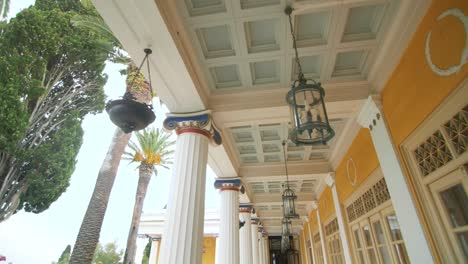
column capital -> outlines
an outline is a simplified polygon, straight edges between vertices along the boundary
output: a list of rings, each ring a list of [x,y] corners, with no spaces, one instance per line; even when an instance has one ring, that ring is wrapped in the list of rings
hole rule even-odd
[[[255,217],[251,218],[251,224],[254,225],[258,225],[259,223],[259,219]]]
[[[358,116],[357,121],[362,127],[371,129],[372,131],[372,127],[376,125],[377,120],[379,120],[382,118],[381,103],[380,97],[376,95],[370,95],[362,107]]]
[[[215,189],[219,189],[221,191],[227,190],[234,191],[238,191],[240,190],[241,182],[239,178],[228,178],[224,179],[218,178],[217,180],[216,178],[214,185]]]
[[[326,184],[330,187],[333,187],[335,184],[335,174],[334,172],[330,172],[325,178],[324,180]]]
[[[239,212],[242,213],[248,213],[250,214],[252,210],[253,206],[252,208],[252,204],[240,204],[239,207]]]
[[[309,222],[309,220],[307,216],[302,216],[301,219],[303,223],[308,222]]]
[[[177,135],[185,133],[195,133],[203,135],[209,138],[214,144],[219,145],[223,142],[219,131],[216,127],[211,116],[211,110],[203,110],[203,111],[187,113],[168,113],[166,118],[163,123],[164,128],[167,130],[175,130]]]
[[[312,201],[311,205],[313,209],[318,209],[318,204],[317,200],[313,200],[315,201]]]

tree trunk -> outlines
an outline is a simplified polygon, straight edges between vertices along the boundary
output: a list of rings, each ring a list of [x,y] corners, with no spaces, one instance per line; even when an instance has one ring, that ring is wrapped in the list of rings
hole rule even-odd
[[[98,243],[103,220],[107,207],[109,198],[116,175],[121,159],[121,157],[131,136],[131,133],[126,134],[119,128],[117,128],[103,163],[99,172],[94,191],[89,204],[76,240],[70,260],[70,264],[86,264],[91,263]]]
[[[134,261],[136,253],[136,243],[138,232],[138,228],[145,198],[151,177],[152,171],[152,167],[141,163],[139,170],[139,179],[136,194],[134,207],[131,225],[127,241],[126,251],[124,257],[124,264],[134,264]]]

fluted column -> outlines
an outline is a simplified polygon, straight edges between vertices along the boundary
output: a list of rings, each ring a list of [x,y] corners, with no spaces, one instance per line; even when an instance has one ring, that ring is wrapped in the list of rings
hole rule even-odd
[[[239,264],[239,197],[240,179],[235,179],[217,179],[215,182],[215,188],[219,189],[221,198],[220,213],[219,238],[218,241],[220,245],[217,254],[219,253],[219,257],[216,257],[217,264]]]
[[[161,247],[160,263],[169,264],[200,264],[202,259],[202,253],[204,218],[205,188],[208,145],[211,140],[218,144],[222,143],[220,137],[210,117],[210,110],[195,113],[183,114],[169,114],[164,123],[164,127],[169,130],[175,130],[178,136],[176,144],[175,156],[166,215],[165,225]]]
[[[160,242],[160,238],[152,238],[152,241],[150,249],[149,264],[156,264],[159,262],[158,259],[158,250]]]
[[[259,256],[258,237],[258,219],[256,218],[252,218],[251,221],[251,229],[252,249],[252,263],[255,264],[259,264]]]
[[[322,251],[323,261],[324,264],[328,264],[328,257],[326,251],[325,242],[325,238],[321,222],[319,210],[318,205],[316,201],[312,201],[312,206],[316,211],[317,220],[320,237],[321,247]]]
[[[344,219],[341,206],[339,199],[338,193],[336,187],[334,176],[334,173],[331,173],[326,177],[325,181],[330,188],[331,188],[336,216],[339,228],[339,232],[345,261],[346,264],[351,264],[352,262],[350,247],[346,231],[346,227],[344,223]]]
[[[260,225],[258,227],[258,239],[259,257],[259,263],[261,264],[265,264],[264,246],[263,241],[263,227],[264,226]]]
[[[252,206],[249,204],[241,204],[239,209],[240,215],[240,221],[244,222],[244,226],[239,229],[240,237],[240,264],[253,264],[252,251],[251,226],[251,214]]]

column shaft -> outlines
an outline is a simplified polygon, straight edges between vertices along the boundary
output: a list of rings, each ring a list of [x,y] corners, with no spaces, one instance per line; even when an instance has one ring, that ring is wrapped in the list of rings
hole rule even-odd
[[[258,236],[258,221],[256,220],[252,220],[251,229],[252,248],[252,263],[255,264],[259,264],[259,255]]]
[[[345,261],[346,264],[352,264],[352,259],[350,251],[350,246],[346,232],[346,228],[344,223],[342,211],[341,206],[339,200],[337,189],[334,180],[330,174],[329,176],[329,180],[332,193],[335,210],[336,215],[339,228],[339,230],[341,242],[343,249],[343,253]]]
[[[312,233],[311,229],[310,222],[307,222],[308,228],[308,232],[309,240],[311,244],[311,254],[312,262],[313,264],[317,263],[316,260],[315,256],[315,252],[313,240]]]
[[[214,183],[216,187],[220,187],[220,194],[221,198],[220,213],[219,240],[220,248],[218,252],[220,256],[216,258],[219,264],[239,264],[239,191],[240,180],[218,180]]]
[[[383,114],[372,97],[369,97],[359,114],[358,121],[363,128],[369,128],[374,146],[381,166],[396,215],[401,229],[401,232],[411,263],[434,263],[429,243],[426,237],[421,220],[418,215],[417,208],[413,199],[410,188],[407,183],[390,135],[385,122]]]
[[[158,262],[158,249],[160,241],[161,240],[152,240],[150,251],[149,262],[147,263],[152,264],[157,264]]]
[[[166,264],[201,264],[202,254],[204,216],[206,168],[208,151],[208,146],[209,140],[207,136],[197,133],[186,132],[179,135],[177,139],[173,171],[167,208],[165,227],[163,235],[160,262]]]
[[[322,252],[323,256],[324,264],[328,264],[328,259],[326,251],[325,242],[325,238],[321,222],[320,214],[318,209],[317,207],[316,212],[318,225],[320,236]]]
[[[303,247],[304,253],[303,251],[305,258],[305,262],[308,264],[310,263],[308,254],[307,250],[308,252],[306,241],[305,235],[305,231],[303,228],[302,232],[303,244],[304,246]]]
[[[251,228],[251,215],[250,211],[246,212],[241,211],[240,215],[241,217],[241,221],[245,221],[245,223],[243,227],[239,229],[240,235],[240,264],[252,264],[252,249]]]

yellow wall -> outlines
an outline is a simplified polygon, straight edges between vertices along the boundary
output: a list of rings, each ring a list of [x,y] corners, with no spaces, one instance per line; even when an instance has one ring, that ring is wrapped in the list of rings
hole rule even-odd
[[[338,195],[341,201],[346,200],[349,196],[379,165],[379,162],[373,145],[371,136],[368,129],[362,128],[358,133],[343,159],[337,168],[335,174],[335,178]],[[355,175],[356,177],[356,186],[352,185],[349,179],[350,177],[353,181]],[[348,161],[351,158],[356,169],[356,175],[354,174],[353,163],[350,161],[348,166]],[[349,169],[349,178],[348,178],[347,166]]]
[[[203,242],[203,246],[204,252],[202,256],[202,263],[205,264],[214,264],[215,262],[216,241],[216,238],[214,237],[204,237]]]
[[[398,147],[402,142],[441,102],[454,89],[468,76],[468,64],[463,65],[459,72],[449,76],[439,76],[431,70],[425,56],[425,43],[428,32],[433,31],[430,43],[431,55],[434,64],[442,68],[447,68],[452,65],[459,64],[463,49],[466,45],[464,27],[460,20],[450,16],[437,22],[437,18],[441,13],[450,8],[458,8],[468,16],[468,0],[435,0],[432,4],[419,26],[402,58],[385,87],[382,94],[382,98],[384,113],[395,144]]]
[[[331,191],[331,189],[327,187],[323,192],[321,196],[318,201],[318,204],[320,216],[322,222],[326,220],[332,215],[335,213],[335,207],[334,209],[333,199]]]

